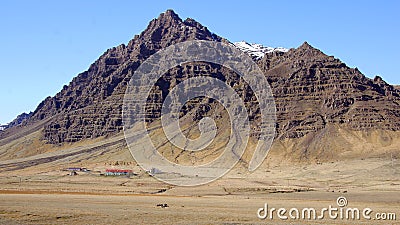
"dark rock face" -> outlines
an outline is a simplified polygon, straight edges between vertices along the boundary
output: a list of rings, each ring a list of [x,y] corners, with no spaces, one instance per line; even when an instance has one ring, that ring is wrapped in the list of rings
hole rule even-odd
[[[356,130],[377,129],[400,130],[400,91],[387,84],[379,76],[372,80],[367,78],[356,69],[350,68],[332,56],[328,56],[304,42],[298,49],[292,49],[288,52],[275,52],[267,54],[257,62],[266,75],[274,93],[277,109],[277,135],[282,138],[297,138],[324,128],[328,124],[339,124]],[[114,134],[122,130],[122,120],[121,115],[123,98],[127,84],[134,72],[142,62],[157,51],[173,44],[189,40],[228,41],[212,33],[208,29],[192,19],[181,20],[172,10],[168,10],[157,18],[151,21],[145,31],[133,38],[127,45],[123,44],[108,50],[84,72],[76,77],[57,94],[44,100],[37,108],[26,124],[53,117],[51,122],[44,127],[44,138],[50,143],[74,142],[84,139]],[[193,71],[182,72],[185,68],[177,68],[169,72],[170,79],[160,81],[159,88],[154,89],[154,96],[163,96],[179,81],[193,75]],[[235,76],[228,77],[222,68],[199,66],[204,72],[239,85],[242,91],[249,89]],[[258,122],[257,103],[252,104],[252,93],[241,95],[247,102],[252,121]],[[157,117],[163,98],[149,99],[155,107],[150,106],[150,117]],[[202,109],[188,106],[190,110],[202,111]]]
[[[324,128],[326,124],[340,124],[355,130],[377,129],[394,130],[400,130],[400,92],[384,82],[379,76],[372,80],[366,77],[357,69],[348,68],[345,64],[331,56],[327,56],[307,43],[305,43],[297,49],[291,49],[288,53],[283,53],[267,55],[258,63],[265,71],[274,92],[277,110],[278,126],[278,133],[283,136],[291,138],[300,137],[310,132]]]

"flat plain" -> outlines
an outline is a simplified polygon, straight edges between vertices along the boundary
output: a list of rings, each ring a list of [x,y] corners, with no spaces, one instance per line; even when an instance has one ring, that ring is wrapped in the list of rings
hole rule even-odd
[[[382,158],[370,158],[372,159],[353,160],[314,164],[282,165],[266,166],[252,173],[247,172],[239,166],[222,178],[209,184],[193,187],[180,187],[169,185],[159,181],[142,171],[135,176],[127,177],[107,177],[99,175],[100,166],[89,172],[78,172],[78,176],[69,176],[68,172],[60,170],[39,173],[28,169],[17,174],[4,172],[0,177],[0,224],[264,224],[268,223],[275,224],[398,224],[399,218],[395,220],[375,220],[375,213],[395,213],[398,218],[400,214],[400,187],[400,162]],[[371,220],[361,218],[360,220],[330,219],[327,213],[324,219],[296,219],[280,220],[275,213],[274,218],[259,219],[256,212],[267,203],[269,207],[290,209],[295,208],[301,209],[311,207],[319,210],[325,207],[338,207],[336,200],[343,195],[348,201],[347,207],[368,208],[372,208]],[[136,166],[134,170],[141,170]]]

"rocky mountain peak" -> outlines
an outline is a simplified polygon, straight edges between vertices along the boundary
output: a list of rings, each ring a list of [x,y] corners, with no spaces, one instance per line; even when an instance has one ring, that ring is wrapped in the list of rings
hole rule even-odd
[[[125,91],[127,82],[133,73],[144,60],[159,50],[174,44],[186,41],[193,40],[224,41],[224,39],[212,33],[204,26],[192,19],[182,20],[173,10],[168,10],[149,22],[148,26],[140,35],[136,35],[127,45],[123,44],[109,49],[94,62],[87,70],[76,77],[58,93],[53,97],[49,97],[41,102],[27,123],[31,123],[48,118],[53,118],[51,123],[45,126],[44,138],[52,143],[71,142],[83,139],[101,136],[117,132],[122,128],[121,112],[122,108],[122,98]]]
[[[313,57],[317,56],[318,57],[322,56],[326,56],[325,54],[318,49],[312,46],[306,41],[303,44],[296,49],[297,52],[304,55],[308,57]]]
[[[154,19],[151,21],[150,22],[147,29],[145,30],[151,30],[156,29],[160,27],[174,27],[182,24],[182,19],[172,10],[168,10],[165,12],[160,14],[158,18]],[[142,32],[145,33],[147,32]]]
[[[356,130],[380,129],[393,130],[400,130],[399,114],[400,92],[379,78],[373,80],[366,78],[359,70],[348,67],[338,59],[327,55],[305,42],[300,47],[286,51],[270,51],[262,46],[244,42],[238,45],[244,50],[251,50],[252,53],[266,50],[257,62],[267,78],[273,90],[277,111],[277,131],[280,138],[298,138],[326,128],[330,124],[340,125]],[[80,74],[53,97],[46,98],[24,124],[34,123],[40,120],[49,119],[44,126],[43,137],[49,143],[73,142],[117,133],[122,130],[122,120],[121,115],[123,98],[127,84],[132,75],[142,62],[159,50],[177,43],[191,40],[228,41],[210,32],[207,28],[191,18],[183,20],[172,10],[168,10],[150,22],[148,26],[140,35],[136,35],[126,46],[123,44],[108,50],[93,63],[88,70]],[[191,66],[173,69],[164,86],[171,88],[175,80],[190,77],[200,70],[202,74],[212,74],[224,77],[223,70],[198,64],[195,71]],[[154,99],[149,99],[153,104],[149,109],[151,119],[159,116],[160,110],[156,107],[163,98],[155,96],[167,96],[168,88],[154,89]],[[257,121],[257,104],[250,103],[251,95],[244,94],[245,100],[249,100],[249,110],[253,112],[252,120]],[[189,107],[194,112],[199,109],[194,105]],[[245,86],[237,85],[237,87],[247,91]],[[226,79],[234,82],[241,82],[232,78]]]
[[[303,43],[300,47],[299,45],[299,48],[309,49],[313,49],[313,47],[306,41],[304,42]]]
[[[180,21],[182,21],[180,17],[171,9],[167,9],[165,13],[161,13],[158,18],[160,19],[161,18],[170,18]]]
[[[189,18],[184,21],[172,10],[168,10],[161,14],[157,19],[153,19],[146,28],[140,35],[135,37],[128,45],[128,47],[132,47],[135,49],[144,47],[143,43],[147,49],[152,49],[157,50],[168,46],[177,43],[189,40],[200,40],[221,41],[222,38],[212,33],[204,26],[199,23],[193,19]],[[151,52],[152,55],[155,52]]]

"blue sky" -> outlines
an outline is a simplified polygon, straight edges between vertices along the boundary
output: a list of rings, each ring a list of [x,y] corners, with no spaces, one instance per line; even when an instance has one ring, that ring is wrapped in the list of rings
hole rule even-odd
[[[69,83],[78,73],[84,71],[107,49],[122,43],[126,43],[135,35],[145,29],[149,21],[168,9],[173,9],[183,18],[191,17],[208,27],[211,31],[232,41],[244,40],[271,46],[297,47],[306,41],[330,55],[334,55],[352,67],[357,67],[368,77],[379,75],[392,84],[400,84],[400,73],[397,68],[400,61],[400,30],[399,1],[255,1],[197,1],[149,1],[103,1],[99,0],[39,1],[22,1],[16,0],[1,2],[0,37],[1,52],[0,57],[0,125],[9,122],[18,114],[33,110],[45,97],[55,95],[64,85]]]

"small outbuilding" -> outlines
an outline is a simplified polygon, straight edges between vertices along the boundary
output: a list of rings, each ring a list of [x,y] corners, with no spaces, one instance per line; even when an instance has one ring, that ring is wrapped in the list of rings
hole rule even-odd
[[[103,174],[106,176],[122,176],[126,175],[127,176],[133,175],[133,171],[132,170],[116,169],[106,169],[106,172]]]

